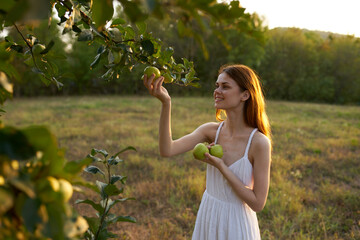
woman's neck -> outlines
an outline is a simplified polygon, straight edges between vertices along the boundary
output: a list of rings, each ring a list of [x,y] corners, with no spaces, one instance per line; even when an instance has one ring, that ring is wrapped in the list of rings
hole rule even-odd
[[[230,135],[231,136],[241,133],[247,128],[249,127],[246,123],[245,121],[243,109],[236,111],[226,111],[226,116],[225,124],[226,128]]]

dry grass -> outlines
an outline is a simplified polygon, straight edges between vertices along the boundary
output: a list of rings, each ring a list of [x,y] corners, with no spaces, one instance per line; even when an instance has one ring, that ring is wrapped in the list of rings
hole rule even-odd
[[[66,149],[66,157],[70,160],[80,159],[88,154],[93,147],[106,149],[110,154],[129,145],[136,147],[138,152],[128,152],[122,156],[125,161],[117,170],[128,177],[125,195],[135,197],[136,201],[127,202],[116,208],[117,214],[130,215],[139,219],[137,224],[122,223],[111,228],[120,235],[120,239],[190,239],[202,193],[205,187],[205,165],[193,159],[189,152],[169,159],[159,157],[157,136],[160,104],[157,100],[151,98],[111,97],[79,97],[57,98],[19,99],[5,103],[7,112],[2,119],[5,124],[19,127],[34,124],[48,125],[58,138],[59,145]],[[273,157],[269,197],[265,209],[258,215],[262,239],[360,239],[360,108],[355,106],[345,106],[269,101],[268,111],[273,131]],[[203,122],[215,120],[212,98],[185,98],[173,97],[173,134],[175,138],[190,132]],[[83,215],[95,214],[86,206],[74,206]],[[72,199],[88,197],[96,199],[95,195],[87,192],[86,196],[78,194]],[[91,176],[83,174],[86,179],[95,180]]]

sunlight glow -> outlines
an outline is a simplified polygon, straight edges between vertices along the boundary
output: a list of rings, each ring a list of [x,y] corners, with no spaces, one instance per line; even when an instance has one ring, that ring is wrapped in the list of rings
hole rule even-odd
[[[360,8],[360,0],[291,0],[240,0],[241,5],[246,8],[246,12],[249,13],[257,12],[261,16],[265,17],[265,24],[271,29],[277,27],[290,27],[305,28],[309,30],[329,31],[330,32],[357,36],[355,37],[360,37],[360,16],[359,12]]]

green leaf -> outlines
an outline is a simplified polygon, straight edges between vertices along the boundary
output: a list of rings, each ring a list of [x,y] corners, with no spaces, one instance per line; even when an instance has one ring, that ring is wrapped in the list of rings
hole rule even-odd
[[[93,162],[103,162],[103,160],[97,157],[90,154],[86,156],[91,159],[92,159]]]
[[[30,126],[28,127],[23,129],[22,131],[29,141],[36,149],[37,150],[47,151],[48,150],[55,151],[56,148],[57,150],[57,144],[56,137],[51,133],[47,127],[41,126]]]
[[[108,184],[104,189],[105,194],[109,196],[113,196],[118,195],[123,192],[123,191],[122,187],[121,189],[119,189],[113,184]]]
[[[185,77],[187,80],[187,81],[191,82],[188,80],[192,80],[192,78],[193,78],[195,74],[195,70],[193,69],[191,69],[185,76]]]
[[[90,64],[90,69],[92,69],[97,66],[100,60],[101,56],[101,54],[97,54],[95,57],[94,61]]]
[[[101,175],[105,176],[104,172],[102,170],[95,166],[89,166],[87,167],[86,167],[84,171],[88,172],[89,173],[95,174],[98,173],[103,174]]]
[[[151,40],[143,40],[145,41],[141,41],[141,45],[143,49],[147,54],[151,56],[153,54],[154,54],[155,51],[153,43],[152,44]]]
[[[102,150],[101,148],[101,150],[93,148],[91,152],[92,155],[96,155],[98,153],[102,154],[105,158],[106,157],[108,156],[108,152],[106,150]]]
[[[54,45],[56,43],[52,40],[51,40],[44,50],[39,53],[42,54],[47,54],[51,49]]]
[[[113,184],[117,182],[117,181],[121,181],[124,185],[127,178],[126,176],[114,175],[112,177],[111,175],[110,182],[112,184]]]
[[[37,223],[41,223],[41,218],[38,213],[38,210],[41,204],[41,203],[38,199],[28,198],[27,198],[24,203],[21,210],[23,221],[24,219],[24,224],[26,228],[27,229],[31,232],[35,231]]]
[[[0,87],[0,104],[3,104],[7,99],[11,99],[12,98],[12,94],[10,93],[1,86]]]
[[[124,24],[127,22],[123,19],[118,17],[119,18],[114,19],[112,22],[111,27],[115,27],[115,26]]]
[[[124,152],[130,150],[137,151],[136,148],[133,147],[133,146],[129,146],[121,150],[114,155],[112,156],[115,157]]]
[[[171,60],[171,58],[174,52],[173,48],[171,47],[166,48],[164,51],[161,52],[161,58],[166,62],[172,61]]]
[[[24,160],[28,159],[31,157],[35,156],[36,150],[36,149],[28,140],[28,139],[25,134],[21,131],[13,127],[3,127],[5,128],[0,128],[0,156],[3,155],[7,156],[11,159]]]
[[[65,222],[65,215],[66,217],[64,210],[65,210],[62,205],[56,202],[52,202],[45,205],[46,207],[46,211],[48,215],[48,219],[50,219],[45,223],[44,234],[44,235],[50,238],[51,239],[65,239],[65,235],[63,230],[59,232],[59,229],[63,229]]]
[[[108,21],[112,18],[114,11],[112,2],[114,2],[111,0],[93,0],[92,3],[91,12],[92,10],[92,18],[95,23],[95,25],[98,30],[102,29],[105,25],[107,21]]]
[[[106,199],[107,198],[107,194],[105,193],[104,189],[108,184],[105,183],[97,180],[96,183],[97,186],[100,192],[102,199]]]
[[[92,41],[94,37],[92,31],[88,29],[86,29],[82,31],[78,36],[78,41]]]
[[[103,45],[102,45],[97,49],[97,53],[99,54],[103,54],[106,50],[106,47]]]
[[[119,156],[113,157],[113,156],[108,159],[108,164],[112,165],[116,165],[121,162],[123,162],[123,160],[118,157]]]
[[[37,68],[32,68],[32,70],[36,73],[38,73],[41,80],[46,86],[49,86],[52,82],[47,78],[43,72]]]
[[[51,80],[54,84],[55,82],[55,84],[59,90],[63,87],[63,83],[62,83],[59,81],[53,76],[52,75]]]
[[[132,27],[128,26],[124,28],[125,32],[125,34],[124,39],[127,40],[131,40],[135,38],[135,32]]]
[[[118,203],[124,202],[130,200],[137,200],[134,198],[124,198],[120,199],[114,200],[109,199],[108,206],[106,211],[108,212],[112,207]]]
[[[64,16],[68,10],[66,7],[61,4],[57,2],[55,5],[56,11],[57,9],[58,16],[59,18],[64,17]]]
[[[109,232],[107,232],[109,231],[105,228],[101,230],[99,236],[98,240],[106,240],[110,238],[117,238],[118,236],[119,235]]]
[[[11,49],[19,53],[23,53],[23,46],[22,45],[14,44],[10,46],[10,50]]]
[[[100,77],[104,79],[108,79],[112,77],[114,73],[114,70],[111,68],[109,69]]]
[[[96,234],[97,231],[100,226],[100,220],[99,218],[91,217],[84,217],[86,220],[89,226],[89,230],[94,234]]]
[[[13,64],[11,64],[8,62],[4,61],[0,61],[0,71],[3,71],[8,77],[18,79],[16,80],[21,80],[20,78],[19,71],[15,68]],[[8,80],[7,82],[10,84]],[[5,79],[0,80],[2,81]],[[4,77],[3,75],[2,78]]]
[[[108,60],[109,64],[115,63],[114,62],[115,59],[113,54],[111,50],[108,50]]]
[[[72,27],[72,30],[77,33],[81,33],[82,31],[79,27],[74,24]]]
[[[107,222],[109,223],[124,222],[130,222],[135,223],[137,222],[136,219],[130,216],[114,216],[114,217],[110,219],[109,218]]]
[[[242,17],[245,11],[245,8],[242,8],[239,1],[231,1],[230,4],[231,8],[230,6],[229,17],[234,18],[238,18]]]
[[[81,203],[90,205],[101,214],[105,213],[104,212],[104,208],[101,205],[94,202],[91,200],[87,199],[85,200],[76,200],[75,204],[81,204]]]
[[[182,58],[182,59],[184,63],[185,68],[190,68],[191,67],[190,63],[186,58]]]
[[[120,44],[122,43],[118,44],[115,44],[117,45],[115,46],[121,48],[126,54],[127,52],[132,53],[133,52],[130,46],[125,44]]]
[[[201,84],[197,82],[192,82],[190,83],[189,84],[189,85],[195,87],[196,88],[200,88],[201,86]]]

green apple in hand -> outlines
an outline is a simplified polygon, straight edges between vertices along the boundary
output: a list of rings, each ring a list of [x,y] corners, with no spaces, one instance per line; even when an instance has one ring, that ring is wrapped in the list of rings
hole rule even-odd
[[[210,154],[216,157],[221,158],[222,158],[223,154],[223,149],[221,145],[217,144],[216,144],[212,146],[211,146],[210,150]]]
[[[201,160],[205,159],[205,153],[209,153],[209,150],[207,146],[203,143],[199,143],[194,147],[193,151],[193,155],[196,159]]]
[[[158,68],[151,66],[149,66],[145,68],[144,71],[144,75],[147,75],[147,78],[150,78],[152,74],[155,74],[155,78],[153,79],[156,79],[160,77],[161,75],[161,74]]]

